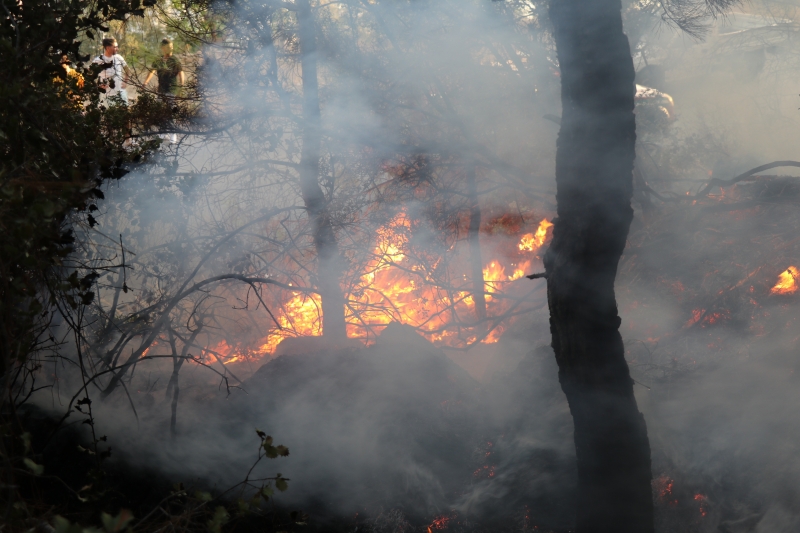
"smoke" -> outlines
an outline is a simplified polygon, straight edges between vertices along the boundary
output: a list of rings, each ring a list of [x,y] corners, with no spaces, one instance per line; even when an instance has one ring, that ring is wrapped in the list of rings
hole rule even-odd
[[[96,423],[113,443],[115,461],[151,468],[173,479],[222,489],[241,480],[257,455],[256,427],[289,447],[291,455],[258,466],[263,476],[279,472],[292,481],[278,501],[329,516],[362,512],[417,524],[455,510],[464,518],[511,527],[567,530],[571,525],[576,478],[571,421],[550,350],[543,280],[517,280],[503,287],[507,296],[528,294],[523,314],[507,322],[499,343],[442,351],[405,327],[374,327],[371,348],[327,349],[307,343],[278,358],[255,353],[293,300],[314,309],[315,261],[311,228],[303,208],[296,174],[304,122],[294,16],[244,2],[219,41],[202,52],[216,67],[202,85],[208,97],[199,133],[184,134],[155,160],[108,190],[97,230],[87,230],[81,259],[107,269],[97,286],[100,310],[88,325],[89,355],[99,368],[109,352],[117,365],[133,355],[182,287],[225,274],[282,281],[287,287],[229,280],[197,289],[170,308],[170,323],[120,387],[95,405]],[[794,181],[749,183],[701,207],[669,201],[648,212],[640,203],[616,287],[638,402],[649,424],[660,531],[795,531],[800,520],[797,393],[796,300],[768,294],[779,272],[800,261],[795,242]],[[404,209],[415,225],[407,242],[435,275],[466,262],[464,166],[476,163],[485,222],[509,215],[552,215],[556,125],[541,117],[559,114],[557,66],[540,11],[522,3],[446,2],[331,4],[317,12],[323,139],[322,186],[330,199],[342,252],[356,277],[373,258],[376,232]],[[726,178],[769,160],[797,158],[797,74],[793,22],[739,29],[736,16],[699,43],[644,19],[641,44],[635,45],[637,68],[660,66],[664,84],[656,88],[673,96],[678,120],[667,127],[639,131],[638,164],[649,186],[671,198],[694,194],[710,176]],[[37,392],[37,402],[59,413],[80,385],[68,367],[59,368],[57,390]],[[181,367],[175,426],[172,417],[170,330],[189,356],[202,357],[206,367],[189,360]],[[512,240],[498,224],[480,235],[483,259],[502,258]],[[289,319],[286,336],[319,334],[318,322],[303,330]],[[240,360],[225,360],[229,348]]]

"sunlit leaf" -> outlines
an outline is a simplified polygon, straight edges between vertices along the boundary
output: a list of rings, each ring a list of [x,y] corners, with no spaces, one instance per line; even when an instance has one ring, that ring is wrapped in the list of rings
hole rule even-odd
[[[33,474],[38,476],[44,474],[44,466],[38,464],[31,459],[26,457],[22,460],[25,465]]]

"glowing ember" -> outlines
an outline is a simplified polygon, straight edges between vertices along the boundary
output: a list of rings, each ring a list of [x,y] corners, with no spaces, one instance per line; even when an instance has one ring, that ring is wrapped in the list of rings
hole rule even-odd
[[[526,251],[535,252],[543,245],[547,237],[548,229],[554,225],[545,218],[541,221],[535,234],[530,233],[523,236],[518,246],[520,251]]]
[[[796,266],[790,266],[788,269],[779,275],[778,281],[771,290],[771,294],[791,294],[796,292],[798,288],[796,281],[800,274]]]
[[[696,309],[692,311],[692,316],[683,327],[691,327],[699,323],[703,327],[726,321],[731,318],[730,310],[726,309],[719,310],[712,313],[704,309]]]
[[[660,502],[674,507],[678,502],[673,494],[674,480],[665,475],[662,475],[653,480],[653,490]]]
[[[473,477],[484,479],[493,478],[495,474],[495,466],[489,465],[485,465],[480,467],[473,472]]]
[[[702,517],[707,516],[708,512],[707,505],[708,507],[708,498],[704,495],[699,493],[694,495],[693,499],[699,503],[699,510]]]
[[[427,532],[431,533],[434,531],[446,529],[448,526],[448,524],[452,517],[446,515],[442,515],[435,518],[432,522],[427,528]]]
[[[692,316],[685,325],[685,327],[691,327],[702,319],[705,313],[705,309],[694,309],[692,312]]]

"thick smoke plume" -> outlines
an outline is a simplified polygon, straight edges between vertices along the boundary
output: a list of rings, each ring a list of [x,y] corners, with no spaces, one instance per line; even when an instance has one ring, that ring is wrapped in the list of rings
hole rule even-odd
[[[246,1],[226,14],[196,63],[202,64],[200,121],[175,127],[177,143],[166,145],[156,161],[122,179],[100,206],[99,227],[85,232],[81,259],[106,269],[81,349],[96,371],[132,363],[114,387],[107,373],[89,385],[97,427],[113,442],[113,461],[151,470],[174,480],[222,489],[243,479],[257,452],[256,427],[290,448],[290,455],[259,467],[292,480],[277,501],[330,519],[364,512],[372,529],[428,524],[435,517],[477,528],[496,523],[511,529],[569,530],[572,523],[576,478],[571,421],[551,351],[544,281],[511,275],[517,267],[538,273],[545,244],[524,257],[517,244],[554,212],[553,182],[559,75],[544,6],[524,2],[322,2],[314,8],[322,130],[320,184],[328,200],[344,264],[342,286],[369,323],[350,313],[352,344],[333,346],[299,337],[321,335],[315,239],[298,180],[304,126],[301,57],[294,12]],[[763,5],[712,23],[705,41],[693,40],[659,21],[660,11],[645,2],[624,6],[639,83],[671,97],[675,106],[666,124],[639,107],[637,166],[648,188],[635,197],[635,220],[616,283],[624,340],[653,449],[654,494],[660,531],[791,532],[800,528],[797,315],[797,297],[772,291],[781,273],[800,263],[795,233],[800,188],[794,177],[765,176],[695,197],[712,176],[726,180],[762,163],[798,158],[797,13],[767,13]],[[379,270],[381,257],[408,267],[407,279],[436,287],[436,299],[419,305],[434,316],[442,306],[464,311],[439,329],[396,324],[396,311],[368,309],[366,273]],[[470,171],[474,176],[483,223],[478,236],[485,269],[494,261],[506,270],[487,279],[487,319],[476,319],[469,261]],[[34,394],[37,404],[60,415],[86,393],[74,368],[60,364],[53,389]],[[382,231],[391,233],[393,249],[377,245]]]

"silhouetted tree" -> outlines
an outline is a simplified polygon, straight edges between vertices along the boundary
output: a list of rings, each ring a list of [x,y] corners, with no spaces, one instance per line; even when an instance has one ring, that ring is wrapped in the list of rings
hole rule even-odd
[[[557,212],[552,243],[545,257],[552,342],[559,368],[559,378],[573,417],[579,481],[576,523],[577,532],[653,532],[650,450],[644,418],[638,410],[619,328],[620,324],[614,289],[615,277],[633,216],[631,202],[636,133],[634,113],[634,68],[627,38],[623,31],[620,0],[559,0],[551,4],[550,11],[561,72],[563,117],[557,143],[556,171],[557,191]]]

